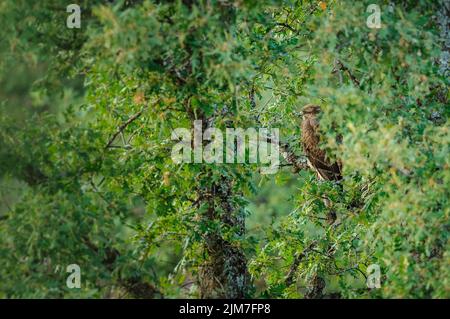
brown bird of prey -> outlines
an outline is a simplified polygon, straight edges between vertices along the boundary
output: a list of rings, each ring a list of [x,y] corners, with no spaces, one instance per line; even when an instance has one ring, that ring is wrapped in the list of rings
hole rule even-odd
[[[308,104],[303,107],[302,114],[301,133],[303,149],[308,161],[308,165],[315,171],[319,180],[339,181],[342,179],[341,168],[341,164],[338,162],[332,162],[328,159],[324,150],[320,149],[319,145],[320,141],[319,128],[319,121],[318,117],[321,112],[321,108],[318,105]]]
[[[334,181],[338,183],[342,180],[341,167],[342,167],[340,162],[332,162],[326,157],[326,152],[319,147],[320,140],[319,123],[319,116],[321,112],[321,108],[317,105],[309,104],[303,107],[302,114],[302,121],[301,125],[302,141],[303,150],[307,158],[309,167],[315,171],[319,180],[323,180]],[[333,204],[327,197],[323,199],[325,205],[329,210],[327,214],[327,219],[330,225],[336,221],[337,217],[335,210],[332,208]]]

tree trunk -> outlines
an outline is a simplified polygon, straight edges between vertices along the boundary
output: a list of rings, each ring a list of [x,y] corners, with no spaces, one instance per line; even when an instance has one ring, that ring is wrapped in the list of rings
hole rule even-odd
[[[202,298],[246,298],[250,284],[249,275],[247,271],[246,258],[241,248],[234,244],[224,239],[218,231],[214,231],[205,235],[204,252],[206,259],[199,271],[200,294]],[[244,211],[240,208],[233,204],[232,180],[223,176],[220,184],[215,183],[211,186],[209,194],[203,194],[206,198],[208,205],[208,209],[203,217],[208,222],[219,222],[221,226],[230,229],[235,232],[236,237],[243,237],[245,233],[245,220]]]

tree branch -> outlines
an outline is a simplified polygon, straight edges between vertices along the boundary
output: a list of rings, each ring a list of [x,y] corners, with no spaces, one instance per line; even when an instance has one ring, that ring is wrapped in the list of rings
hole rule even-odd
[[[301,262],[308,254],[308,253],[312,251],[317,244],[317,243],[318,242],[314,241],[306,248],[299,254],[294,258],[294,262],[293,262],[287,275],[285,281],[285,285],[288,286],[292,285],[294,281],[295,272],[296,272],[298,267]]]
[[[125,279],[119,278],[118,281],[119,285],[125,289],[132,297],[145,299],[149,299],[154,298],[154,294],[158,294],[163,297],[162,293],[154,286],[142,280],[143,279],[136,275],[133,277]],[[121,254],[117,249],[109,247],[104,248],[105,256],[102,260],[102,262],[108,270],[112,272],[114,270],[113,265],[118,258],[119,258]],[[100,252],[99,247],[92,242],[87,236],[82,236],[81,239],[84,244],[92,251],[97,254]]]
[[[290,164],[294,167],[294,171],[297,172],[306,169],[310,169],[305,159],[295,154],[291,147],[288,143],[283,143],[279,142],[278,145],[282,151],[282,155],[286,162]],[[255,91],[254,83],[253,83],[249,93],[250,104],[253,110],[257,109],[256,108]],[[266,141],[273,144],[271,137],[266,137]],[[259,116],[255,115],[255,121],[260,124]]]
[[[126,128],[129,125],[141,116],[146,109],[148,109],[149,105],[147,103],[147,105],[140,110],[140,111],[136,113],[132,116],[125,122],[121,125],[119,127],[109,140],[105,148],[106,149],[110,148],[113,142],[114,142],[118,135],[122,133]],[[159,101],[159,98],[156,103],[155,103],[156,105]]]
[[[334,67],[332,71],[333,74],[341,70],[347,73],[355,86],[360,87],[360,82],[352,73],[349,68],[344,65],[338,58],[337,60],[336,58]]]

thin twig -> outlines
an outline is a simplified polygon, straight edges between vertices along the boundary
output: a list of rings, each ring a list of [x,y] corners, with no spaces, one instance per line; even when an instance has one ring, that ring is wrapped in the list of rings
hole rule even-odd
[[[290,164],[294,167],[294,171],[297,172],[301,170],[308,169],[309,167],[306,161],[300,156],[296,155],[294,151],[293,151],[288,143],[281,143],[278,141],[274,143],[270,137],[266,137],[266,141],[272,144],[276,144],[281,150],[282,156],[284,157],[288,164]],[[249,93],[249,98],[252,109],[256,111],[255,92],[255,88],[253,83]],[[259,115],[254,116],[257,123],[260,124]]]
[[[293,262],[287,275],[285,281],[285,285],[288,286],[292,285],[294,281],[294,277],[298,267],[301,261],[307,256],[310,251],[313,251],[314,247],[318,244],[314,241],[306,248],[299,254],[294,258],[294,262]]]
[[[298,33],[298,30],[297,30],[291,26],[287,23],[276,23],[276,26],[279,26],[287,28],[293,32],[296,33]]]
[[[335,61],[335,65],[332,71],[332,73],[335,73],[340,70],[347,72],[351,80],[355,86],[360,87],[360,82],[352,73],[349,68],[344,65],[339,59],[336,59]]]
[[[129,125],[134,121],[140,117],[147,108],[148,110],[149,104],[146,105],[146,106],[142,108],[139,112],[136,113],[132,116],[125,122],[121,125],[119,127],[115,133],[112,136],[105,147],[105,149],[108,149],[112,144],[120,133],[121,135],[122,133],[126,128]],[[155,104],[159,102],[159,100],[155,103]]]

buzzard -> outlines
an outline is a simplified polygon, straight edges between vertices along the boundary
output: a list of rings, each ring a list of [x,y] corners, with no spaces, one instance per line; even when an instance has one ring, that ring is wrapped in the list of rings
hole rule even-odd
[[[332,162],[328,159],[324,150],[320,149],[319,144],[320,140],[319,129],[319,121],[318,116],[321,112],[321,108],[317,105],[310,104],[303,106],[302,115],[301,131],[302,135],[302,143],[303,149],[308,161],[308,165],[315,171],[319,180],[326,180],[339,182],[342,178],[341,169],[341,163],[337,162]]]

